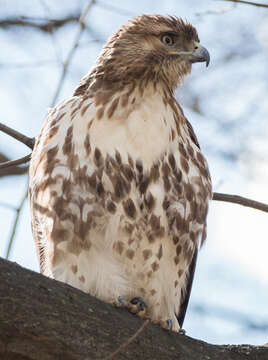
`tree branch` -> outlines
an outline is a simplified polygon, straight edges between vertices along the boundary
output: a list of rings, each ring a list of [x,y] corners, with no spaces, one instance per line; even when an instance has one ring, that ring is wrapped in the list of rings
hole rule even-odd
[[[8,167],[20,165],[29,162],[31,158],[31,154],[30,154],[26,156],[18,159],[17,160],[13,160],[0,163],[0,169],[8,168]]]
[[[10,236],[8,243],[6,254],[6,259],[8,259],[12,248],[16,233],[19,219],[23,208],[23,206],[28,196],[28,185],[24,193],[20,203],[16,209],[15,208],[16,212],[15,217]]]
[[[225,1],[236,3],[240,3],[243,4],[250,5],[258,7],[268,8],[268,5],[266,4],[262,4],[249,1],[239,0],[222,0]]]
[[[33,138],[28,137],[13,129],[1,123],[0,124],[0,131],[1,131],[14,138],[27,146],[32,150],[34,146],[35,139]],[[30,161],[31,155],[31,154],[27,155],[27,156],[20,158],[16,160],[11,160],[5,161],[0,163],[0,170],[26,163]],[[24,170],[11,173],[7,171],[6,170],[4,174],[2,173],[1,172],[1,176],[7,175],[11,175],[24,173],[26,172],[28,168],[24,169]],[[2,159],[6,159],[3,155],[2,157],[1,155]]]
[[[34,28],[40,30],[44,32],[51,33],[53,30],[58,29],[67,24],[73,22],[77,22],[79,19],[79,15],[71,15],[61,19],[52,19],[48,20],[40,18],[31,18],[23,16],[19,18],[15,17],[14,18],[12,17],[8,19],[4,19],[0,20],[0,27],[4,28],[17,27],[27,27]]]
[[[0,131],[4,132],[5,133],[19,141],[27,146],[32,150],[34,146],[35,139],[33,138],[28,137],[13,129],[1,123],[0,124]]]
[[[96,0],[90,0],[84,12],[80,16],[78,21],[80,26],[78,30],[73,44],[63,64],[62,72],[58,84],[58,86],[54,94],[54,95],[51,106],[52,107],[54,106],[58,98],[60,92],[62,88],[66,77],[67,71],[68,68],[74,55],[76,50],[77,50],[81,36],[85,28],[85,21],[88,14],[91,8],[94,4]]]
[[[228,202],[237,204],[242,205],[248,207],[266,212],[268,212],[268,205],[264,203],[259,202],[243,197],[236,195],[227,194],[215,192],[213,194],[213,200],[220,201]]]
[[[0,338],[0,358],[4,360],[52,360],[56,359],[73,360],[88,360],[103,359],[112,355],[115,350],[121,346],[120,352],[116,356],[116,360],[147,360],[151,359],[164,360],[176,359],[185,360],[205,360],[209,359],[218,360],[266,360],[268,355],[268,347],[245,345],[236,346],[230,345],[213,345],[182,335],[164,330],[158,326],[151,323],[147,323],[123,309],[116,308],[99,300],[68,285],[45,277],[37,273],[25,269],[14,263],[0,259],[0,321],[1,325]],[[134,333],[140,335],[132,339]],[[127,346],[122,347],[127,341]]]
[[[16,166],[13,166],[9,167],[1,167],[0,176],[1,177],[7,176],[18,175],[24,174],[28,172],[28,166],[22,166],[24,167]],[[6,163],[10,161],[12,161],[3,154],[0,153],[0,164]]]

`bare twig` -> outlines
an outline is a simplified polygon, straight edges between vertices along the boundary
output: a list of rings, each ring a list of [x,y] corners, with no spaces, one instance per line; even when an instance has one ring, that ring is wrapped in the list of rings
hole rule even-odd
[[[61,51],[59,45],[57,41],[57,39],[54,35],[54,30],[52,27],[52,31],[50,33],[51,37],[50,37],[54,50],[55,54],[58,64],[63,64]],[[46,20],[49,22],[52,17],[52,13],[50,7],[47,5],[46,0],[39,0],[42,7],[46,15]],[[79,15],[78,18],[79,20]]]
[[[257,3],[249,1],[239,0],[224,0],[222,1],[226,1],[230,2],[243,4],[250,5],[258,7],[268,8],[268,5],[266,4]]]
[[[268,205],[264,203],[259,202],[243,197],[236,195],[225,194],[216,192],[215,192],[213,194],[213,200],[228,202],[237,204],[242,205],[248,207],[266,212],[268,212]]]
[[[41,30],[42,31],[50,33],[54,30],[52,29],[57,29],[71,22],[75,22],[79,20],[79,15],[75,15],[71,16],[68,16],[64,18],[60,19],[51,19],[48,21],[44,19],[32,19],[27,17],[23,17],[17,18],[17,17],[6,19],[0,20],[0,27],[7,28],[14,26],[12,27],[29,27]]]
[[[1,131],[5,133],[19,141],[27,146],[31,149],[33,149],[34,144],[35,140],[34,138],[30,138],[11,128],[1,123],[0,124],[0,131]],[[23,157],[16,160],[7,161],[2,163],[0,163],[0,169],[4,169],[9,167],[27,163],[30,159],[31,158],[31,154],[28,155]]]
[[[16,160],[7,161],[7,162],[0,163],[0,169],[3,169],[9,167],[18,165],[26,163],[31,160],[31,154],[30,154],[26,156]]]
[[[136,332],[133,336],[130,337],[127,341],[123,343],[112,353],[103,359],[106,360],[110,360],[114,359],[116,355],[120,352],[126,347],[134,341],[144,330],[148,325],[150,321],[148,320],[146,320],[142,325]]]
[[[55,104],[58,98],[60,92],[63,86],[67,71],[68,68],[75,52],[77,48],[82,34],[85,28],[85,21],[88,14],[91,8],[94,4],[96,0],[90,0],[87,7],[84,12],[80,15],[78,22],[79,20],[80,27],[75,38],[73,45],[70,50],[63,64],[63,67],[60,79],[58,83],[58,86],[55,92],[52,102],[51,106],[52,108]]]
[[[20,215],[24,204],[27,198],[28,194],[28,185],[26,190],[21,201],[19,205],[16,209],[16,214],[10,237],[6,253],[6,259],[8,259],[11,251],[14,240],[16,233],[17,228]]]
[[[28,169],[28,166],[22,166],[24,167],[16,166],[12,166],[8,167],[2,167],[0,173],[0,177],[17,175],[21,175],[27,173]],[[1,153],[0,154],[0,163],[1,165],[4,163],[11,161],[8,157]]]
[[[0,124],[0,131],[1,131],[9,135],[22,143],[23,143],[31,149],[33,149],[35,139],[33,138],[28,137],[13,129],[1,123]]]

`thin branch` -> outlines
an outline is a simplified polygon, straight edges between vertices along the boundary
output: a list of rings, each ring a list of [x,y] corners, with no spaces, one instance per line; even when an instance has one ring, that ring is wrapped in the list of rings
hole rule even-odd
[[[6,259],[8,259],[11,251],[15,236],[18,224],[18,223],[23,206],[27,198],[28,194],[28,185],[27,188],[27,192],[26,190],[21,201],[19,205],[16,210],[16,214],[10,237],[6,253]]]
[[[236,195],[226,194],[215,192],[213,194],[213,200],[220,201],[228,202],[237,204],[242,205],[248,207],[266,212],[268,212],[268,205],[264,203],[259,202],[243,197]]]
[[[239,0],[223,0],[221,1],[226,1],[235,3],[239,3],[243,4],[250,5],[258,7],[268,8],[268,5],[266,4],[262,4],[249,1]]]
[[[31,154],[28,154],[28,155],[19,159],[15,160],[8,161],[6,162],[0,163],[0,169],[3,169],[9,167],[23,164],[29,162],[31,158]]]
[[[64,18],[60,19],[51,19],[48,21],[41,19],[37,19],[33,18],[33,19],[27,17],[13,18],[6,19],[0,20],[0,27],[6,28],[15,27],[26,27],[35,28],[44,32],[50,33],[55,29],[61,28],[63,26],[69,23],[78,21],[79,20],[79,16],[77,15],[73,15],[75,16],[68,16]]]
[[[52,29],[52,31],[50,33],[51,36],[50,37],[54,50],[55,54],[58,64],[62,64],[62,55],[59,47],[57,41],[56,37],[54,35],[54,29]],[[49,7],[46,3],[46,0],[39,0],[42,7],[46,15],[46,20],[49,21],[52,17],[52,13]]]
[[[36,139],[28,137],[13,129],[1,123],[0,124],[0,131],[4,132],[5,133],[19,141],[27,146],[31,149],[33,149],[33,148],[35,140]],[[15,160],[7,161],[0,163],[0,169],[4,169],[9,167],[27,163],[30,159],[31,158],[31,154],[28,155],[23,157]]]
[[[79,21],[80,27],[75,38],[73,45],[70,50],[63,64],[63,67],[60,79],[52,101],[51,107],[53,107],[54,106],[56,102],[60,92],[63,86],[67,71],[68,68],[75,52],[77,48],[82,34],[85,29],[85,21],[88,14],[91,8],[94,4],[96,0],[90,0],[87,7],[85,10],[81,15],[78,21]]]
[[[25,174],[28,170],[28,166],[22,166],[24,167],[16,166],[11,166],[9,167],[1,168],[0,175],[0,177],[18,175]],[[11,161],[11,159],[10,159],[4,155],[5,154],[0,153],[0,163],[1,165],[4,163]]]
[[[126,342],[122,343],[115,351],[103,359],[106,360],[110,360],[114,359],[116,355],[120,352],[126,347],[134,341],[144,330],[148,325],[150,321],[148,320],[146,320],[141,327],[137,330],[135,334],[129,338]]]
[[[1,123],[0,124],[0,131],[4,132],[5,133],[19,141],[27,146],[31,149],[33,149],[35,140],[36,139],[28,137],[13,129]]]

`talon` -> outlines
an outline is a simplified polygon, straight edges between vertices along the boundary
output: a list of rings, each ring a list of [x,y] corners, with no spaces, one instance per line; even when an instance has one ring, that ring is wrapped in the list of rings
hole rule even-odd
[[[148,307],[145,301],[140,297],[134,297],[127,305],[128,310],[132,313],[137,315],[142,318],[145,318],[146,316],[146,308]]]
[[[137,297],[133,298],[130,302],[130,304],[134,305],[133,310],[135,309],[137,310],[136,312],[144,311],[146,307],[147,308],[148,307],[145,301],[140,297]]]
[[[173,321],[171,319],[167,319],[169,320],[166,320],[167,328],[168,330],[172,330],[173,326]]]

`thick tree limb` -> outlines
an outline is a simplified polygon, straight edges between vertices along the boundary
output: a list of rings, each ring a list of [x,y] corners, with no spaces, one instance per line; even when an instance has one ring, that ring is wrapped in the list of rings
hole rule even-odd
[[[86,360],[103,359],[111,354],[121,345],[133,336],[142,325],[144,321],[124,310],[116,308],[67,285],[22,268],[16,264],[0,259],[0,360],[55,360]],[[220,360],[268,360],[268,348],[247,345],[235,346],[221,346],[213,345],[165,330],[156,325],[150,323],[131,343],[117,354],[116,360],[138,359],[147,360],[156,358],[160,360],[174,359],[187,360],[203,360],[207,359]]]

